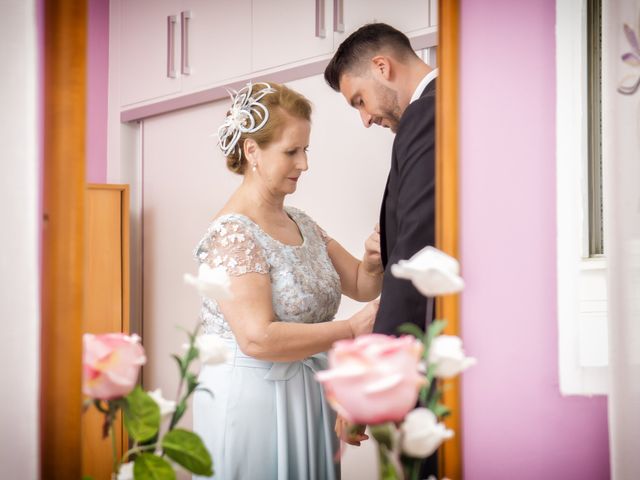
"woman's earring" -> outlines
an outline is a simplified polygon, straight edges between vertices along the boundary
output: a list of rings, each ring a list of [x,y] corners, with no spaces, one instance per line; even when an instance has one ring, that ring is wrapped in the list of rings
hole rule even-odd
[[[254,162],[252,166],[252,170],[254,173],[257,169],[257,164],[255,163]]]

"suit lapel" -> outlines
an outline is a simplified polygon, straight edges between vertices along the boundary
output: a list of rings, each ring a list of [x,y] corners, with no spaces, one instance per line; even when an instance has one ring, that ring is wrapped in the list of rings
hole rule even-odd
[[[387,244],[386,233],[386,202],[388,193],[389,185],[390,173],[389,173],[386,184],[381,207],[380,214],[379,224],[380,228],[380,237],[381,257],[383,268],[386,268],[387,263],[388,259]]]

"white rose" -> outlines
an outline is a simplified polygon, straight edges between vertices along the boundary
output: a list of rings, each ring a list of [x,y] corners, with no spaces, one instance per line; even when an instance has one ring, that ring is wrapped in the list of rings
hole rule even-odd
[[[409,279],[422,294],[429,297],[456,293],[461,291],[464,287],[464,282],[459,275],[459,262],[454,258],[431,246],[427,246],[415,254],[408,260],[400,260],[399,263],[391,266],[391,273],[398,278]]]
[[[429,351],[429,365],[436,365],[435,376],[441,378],[452,378],[476,363],[476,359],[472,357],[466,357],[462,348],[462,341],[458,336],[442,335],[438,335],[432,341]]]
[[[185,283],[194,286],[202,296],[206,297],[213,300],[231,299],[230,280],[225,268],[221,267],[213,269],[205,263],[200,264],[197,277],[187,274],[183,275]]]
[[[134,462],[130,462],[121,464],[117,475],[117,480],[134,480],[134,471],[133,473]]]
[[[156,389],[157,390],[147,392],[149,395],[156,403],[160,409],[161,418],[171,414],[175,411],[176,407],[176,402],[168,400],[162,397],[162,392],[160,388]]]
[[[212,334],[204,334],[196,337],[195,346],[198,350],[199,354],[199,359],[202,364],[213,365],[223,363],[231,358],[231,352],[224,341],[219,336]],[[188,349],[190,345],[186,344],[182,348]]]
[[[444,440],[453,437],[454,432],[446,428],[443,423],[438,423],[435,414],[426,408],[416,408],[407,415],[401,427],[402,439],[402,449],[405,454],[411,457],[418,458],[425,458],[434,453]]]

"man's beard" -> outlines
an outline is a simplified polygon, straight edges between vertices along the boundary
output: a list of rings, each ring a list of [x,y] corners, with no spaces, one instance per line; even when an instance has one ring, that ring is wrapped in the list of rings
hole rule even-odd
[[[399,105],[397,92],[378,82],[376,92],[377,100],[380,106],[383,119],[389,123],[389,127],[392,132],[396,133],[397,128],[402,114],[402,111]]]

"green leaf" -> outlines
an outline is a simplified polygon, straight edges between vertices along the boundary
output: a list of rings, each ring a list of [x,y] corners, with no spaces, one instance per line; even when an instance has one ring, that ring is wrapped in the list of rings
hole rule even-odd
[[[176,476],[175,472],[171,465],[164,459],[158,456],[148,453],[143,453],[137,457],[134,463],[134,476],[135,480],[175,480]]]
[[[422,341],[424,337],[424,332],[416,325],[412,323],[404,323],[397,328],[398,332],[412,335],[418,339]]]
[[[162,439],[162,447],[164,452],[170,458],[191,472],[200,475],[209,476],[213,475],[213,464],[212,459],[204,444],[198,435],[192,432],[181,429],[175,429],[168,432]]]
[[[379,444],[385,446],[388,450],[393,450],[393,430],[394,426],[388,422],[387,423],[375,425],[370,425],[370,431],[372,435]]]
[[[212,398],[215,398],[215,396],[213,392],[209,389],[205,387],[200,387],[199,385],[196,389],[196,391],[200,391],[208,393]]]
[[[189,348],[185,357],[185,366],[188,366],[194,359],[198,358],[199,354],[199,352],[197,348],[192,344],[190,344]]]
[[[139,442],[143,442],[155,436],[159,430],[160,422],[160,409],[154,400],[138,386],[126,397],[127,405],[124,409],[124,422],[127,430],[133,439]]]
[[[105,413],[105,414],[109,413],[109,410],[103,407],[105,406],[102,405],[102,401],[98,399],[95,399],[94,398],[93,403],[96,409],[100,411],[101,413]]]
[[[436,403],[433,407],[430,407],[430,409],[437,417],[442,418],[446,417],[447,416],[451,413],[450,409],[444,405],[440,403]]]
[[[401,478],[394,465],[390,458],[390,453],[384,445],[378,443],[378,457],[380,473],[380,480],[398,480]]]
[[[85,474],[82,478],[82,480],[94,480],[92,476],[86,475]]]
[[[186,371],[182,358],[177,355],[173,354],[170,356],[175,359],[178,365],[179,371],[180,371],[180,375],[181,377],[184,376],[185,371]]]
[[[196,389],[199,383],[198,384],[197,376],[191,372],[187,372],[185,378],[187,381],[187,398]]]
[[[172,430],[179,421],[184,414],[187,408],[186,399],[183,399],[178,403],[174,412],[171,419],[169,430]]]
[[[427,330],[427,339],[430,344],[432,339],[443,332],[447,324],[447,320],[434,320],[429,326]]]

